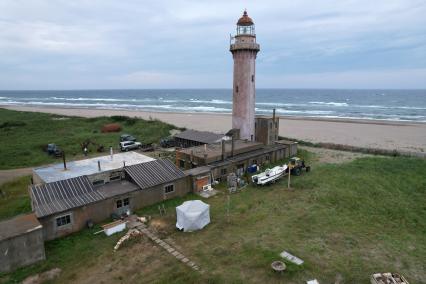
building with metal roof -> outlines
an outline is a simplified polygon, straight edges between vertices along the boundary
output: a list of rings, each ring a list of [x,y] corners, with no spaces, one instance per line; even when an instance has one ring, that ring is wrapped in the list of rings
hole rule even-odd
[[[186,174],[178,168],[169,159],[147,161],[142,163],[131,165],[89,176],[84,175],[58,181],[31,185],[29,189],[32,202],[32,208],[43,227],[43,235],[46,240],[54,239],[80,230],[89,224],[101,222],[113,215],[117,216],[167,199],[185,195],[192,190]]]
[[[68,179],[44,184],[34,185],[30,186],[30,194],[32,202],[32,207],[37,217],[42,217],[65,211],[90,204],[104,199],[105,197],[89,180],[87,176],[76,177]]]
[[[125,166],[129,166],[155,160],[155,159],[145,155],[132,151],[119,153],[108,155],[97,157],[81,160],[66,162],[67,164],[61,163],[35,168],[33,171],[33,178],[35,183],[45,183],[54,182],[77,177],[86,175],[87,176],[98,175],[99,173],[108,172],[123,168]]]
[[[219,142],[223,139],[230,139],[226,135],[205,131],[199,131],[190,129],[177,134],[174,137],[176,146],[184,148],[201,145],[206,144],[210,144],[214,143]]]

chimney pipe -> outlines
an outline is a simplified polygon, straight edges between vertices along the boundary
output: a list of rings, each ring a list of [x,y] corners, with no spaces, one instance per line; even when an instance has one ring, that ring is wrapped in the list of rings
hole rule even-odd
[[[222,161],[225,160],[225,141],[223,140],[221,140],[222,155]]]
[[[64,170],[67,170],[66,161],[65,156],[65,152],[62,152],[62,156],[63,160]]]
[[[235,156],[234,155],[235,145],[235,140],[233,135],[231,138],[231,157]]]
[[[126,165],[124,160],[123,163],[123,167],[127,166]]]
[[[101,171],[101,165],[99,159],[98,162],[98,171]]]
[[[110,155],[112,161],[113,159],[113,148],[114,147],[110,146]]]

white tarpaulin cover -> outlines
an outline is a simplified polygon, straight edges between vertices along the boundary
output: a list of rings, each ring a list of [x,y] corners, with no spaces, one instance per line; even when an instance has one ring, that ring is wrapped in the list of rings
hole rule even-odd
[[[209,205],[199,200],[193,200],[191,201],[187,201],[182,204],[176,208],[177,220],[176,227],[181,230],[183,229],[185,233],[201,229],[205,226],[210,223]]]

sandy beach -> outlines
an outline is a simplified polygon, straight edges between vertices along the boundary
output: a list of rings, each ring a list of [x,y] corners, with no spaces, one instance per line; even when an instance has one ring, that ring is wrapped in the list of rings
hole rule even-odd
[[[330,119],[318,119],[287,117],[280,117],[280,135],[285,137],[317,143],[328,143],[348,145],[358,147],[375,148],[379,149],[396,150],[405,152],[426,153],[426,123],[380,121],[364,120]],[[103,116],[122,115],[147,119],[157,119],[180,127],[224,133],[231,128],[231,116],[227,114],[193,113],[177,113],[122,110],[90,109],[64,108],[38,107],[16,106],[0,106],[4,108],[22,111],[44,112],[61,115],[89,117]]]

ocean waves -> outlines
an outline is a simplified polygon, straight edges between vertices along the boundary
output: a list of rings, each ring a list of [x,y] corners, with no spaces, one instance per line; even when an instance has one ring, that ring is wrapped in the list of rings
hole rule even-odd
[[[277,115],[304,117],[366,119],[405,121],[426,121],[426,92],[422,91],[415,92],[411,91],[386,91],[386,96],[376,96],[372,91],[346,90],[336,90],[334,94],[330,91],[318,90],[259,90],[256,95],[256,114],[271,114],[275,107]],[[104,91],[97,91],[0,91],[0,105],[14,105],[46,107],[81,108],[131,110],[194,113],[232,113],[232,92],[228,90],[113,90]]]

